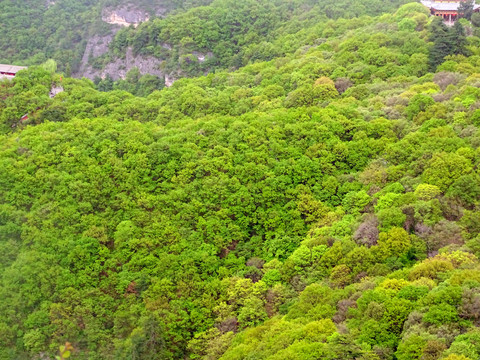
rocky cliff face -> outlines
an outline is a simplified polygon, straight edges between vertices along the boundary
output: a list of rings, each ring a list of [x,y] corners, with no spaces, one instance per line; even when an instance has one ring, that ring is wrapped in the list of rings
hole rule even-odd
[[[132,68],[137,67],[141,74],[150,74],[165,78],[168,87],[179,77],[175,74],[166,74],[161,68],[162,61],[154,57],[150,57],[138,55],[134,55],[132,49],[128,49],[124,58],[119,58],[108,64],[101,70],[93,68],[89,63],[90,60],[106,54],[110,43],[118,30],[123,26],[137,26],[141,23],[149,20],[150,14],[140,8],[135,4],[126,4],[116,8],[105,8],[102,12],[102,20],[112,25],[112,34],[104,36],[95,35],[88,40],[80,67],[72,76],[80,78],[85,77],[93,80],[96,77],[104,78],[108,75],[115,80],[125,78],[127,72]],[[164,17],[169,10],[160,4],[155,7],[155,16]],[[195,53],[194,55],[201,62],[205,61],[205,58],[212,55],[208,54]],[[172,46],[168,44],[161,45],[168,50],[172,50]]]
[[[105,9],[102,14],[102,19],[103,21],[113,25],[129,26],[132,25],[136,28],[142,21],[148,21],[149,15],[139,10],[126,10],[128,9],[109,10]]]
[[[148,21],[150,17],[149,13],[137,7],[133,4],[127,4],[117,8],[107,8],[102,11],[102,19],[103,21],[113,25],[128,26],[132,25],[136,28],[141,22]],[[160,6],[156,8],[155,15],[161,17],[165,15],[168,9]]]
[[[80,69],[73,76],[78,78],[85,77],[93,80],[97,77],[104,78],[108,75],[114,80],[124,79],[128,71],[135,67],[138,68],[141,74],[150,74],[165,78],[165,83],[167,87],[171,86],[180,75],[176,73],[166,73],[162,68],[163,61],[157,58],[149,56],[135,55],[130,47],[126,53],[125,58],[119,58],[114,61],[109,63],[102,70],[95,69],[89,64],[89,60],[100,56],[108,52],[108,44],[112,41],[114,34],[105,36],[94,36],[88,41]],[[195,51],[191,53],[196,57],[199,62],[203,62],[208,58],[214,55],[210,52],[205,54]],[[161,45],[168,50],[173,48],[168,44]]]
[[[167,74],[162,70],[160,68],[162,61],[153,57],[135,56],[131,48],[128,47],[125,58],[118,59],[106,65],[103,69],[99,70],[93,68],[85,62],[85,64],[80,70],[76,77],[86,77],[93,80],[96,77],[104,78],[108,75],[114,80],[123,79],[129,70],[135,67],[138,68],[141,74],[151,74],[160,77],[165,77]],[[87,61],[88,63],[88,56]]]
[[[81,62],[87,64],[89,59],[98,57],[108,52],[110,42],[112,41],[114,36],[117,31],[115,29],[112,34],[103,36],[94,35],[87,43],[84,55]]]
[[[78,78],[85,77],[94,79],[89,75],[95,71],[89,65],[89,60],[100,56],[108,52],[108,48],[109,44],[112,40],[117,30],[113,30],[112,34],[103,36],[95,35],[88,40],[82,59],[80,67],[76,72],[71,75]]]

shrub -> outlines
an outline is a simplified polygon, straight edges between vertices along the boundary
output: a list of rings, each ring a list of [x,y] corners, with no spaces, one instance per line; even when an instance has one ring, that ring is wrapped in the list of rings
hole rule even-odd
[[[435,154],[429,162],[423,174],[424,182],[437,186],[443,193],[458,179],[462,176],[468,174],[472,171],[472,166],[470,161],[464,157],[453,153],[447,153],[444,152]]]
[[[353,85],[352,81],[350,79],[341,77],[341,78],[336,79],[334,85],[339,94],[342,94]]]
[[[441,71],[437,73],[436,73],[433,80],[441,89],[443,91],[450,85],[457,85],[458,83],[466,78],[466,76],[462,74],[458,73],[451,72],[445,71]]]
[[[393,256],[400,256],[405,253],[410,249],[411,245],[410,237],[406,231],[401,228],[395,227],[386,232],[380,233],[378,243],[378,251],[381,257],[386,258]]]
[[[379,211],[377,215],[380,223],[381,230],[386,231],[393,227],[402,227],[406,220],[406,216],[401,209],[394,207],[390,208]]]
[[[378,239],[379,233],[378,227],[379,223],[377,217],[371,214],[368,214],[363,221],[358,227],[354,234],[354,238],[357,243],[366,245],[370,247],[376,244]]]
[[[432,279],[436,279],[439,273],[448,271],[453,270],[453,266],[451,262],[447,260],[432,258],[433,259],[428,259],[417,265],[413,267],[409,275],[409,280],[415,280],[424,277]]]
[[[427,184],[421,184],[416,187],[414,194],[418,199],[427,201],[432,199],[436,197],[441,193],[439,188],[438,187],[438,186]]]
[[[406,108],[406,113],[407,117],[409,120],[413,120],[413,118],[421,112],[426,110],[429,106],[433,105],[435,102],[431,96],[421,94],[417,94],[410,100],[409,104]]]
[[[447,304],[440,304],[438,305],[434,305],[429,308],[428,312],[424,315],[423,320],[425,322],[432,325],[439,325],[456,322],[459,320],[457,311],[455,307],[451,305]]]

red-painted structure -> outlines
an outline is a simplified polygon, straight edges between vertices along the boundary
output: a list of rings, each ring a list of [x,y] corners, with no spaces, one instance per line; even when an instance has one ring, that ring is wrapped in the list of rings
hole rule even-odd
[[[444,21],[448,24],[453,24],[458,18],[458,9],[462,1],[463,2],[467,0],[450,0],[446,1],[442,0],[422,0],[421,3],[430,9],[431,15],[443,17]],[[480,5],[474,4],[474,11],[477,12],[480,10]]]

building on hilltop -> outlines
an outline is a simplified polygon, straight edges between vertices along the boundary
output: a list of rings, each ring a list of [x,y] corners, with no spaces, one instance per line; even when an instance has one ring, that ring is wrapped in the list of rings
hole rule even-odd
[[[437,16],[441,16],[447,24],[452,25],[458,18],[458,9],[460,5],[464,0],[450,0],[446,1],[442,0],[421,0],[422,4],[430,9],[432,15]],[[478,12],[480,8],[480,5],[474,4],[473,8],[474,12]]]
[[[11,79],[12,78],[21,70],[27,69],[27,67],[11,65],[0,64],[0,79],[3,78],[7,78]]]

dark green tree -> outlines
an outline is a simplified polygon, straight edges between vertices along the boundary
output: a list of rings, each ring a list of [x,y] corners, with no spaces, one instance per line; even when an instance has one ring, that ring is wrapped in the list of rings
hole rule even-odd
[[[458,20],[450,30],[449,28],[449,34],[450,42],[452,47],[450,49],[453,54],[462,55],[468,55],[468,51],[466,48],[467,44],[467,40],[465,30],[462,24]]]
[[[474,9],[475,0],[467,0],[465,1],[461,1],[459,6],[458,9],[458,14],[460,18],[465,18],[469,21],[472,17]]]
[[[106,79],[99,79],[99,82],[95,81],[97,84],[97,89],[104,92],[111,91],[113,88],[113,84],[114,84],[113,80],[109,74],[107,74],[105,78]]]
[[[471,18],[471,23],[476,27],[480,27],[480,13],[474,13]]]
[[[431,25],[431,29],[430,40],[433,41],[433,46],[430,50],[429,57],[429,65],[431,70],[435,70],[437,66],[441,64],[446,56],[450,54],[451,42],[451,37],[447,35],[449,34],[449,30],[441,18],[435,18]]]
[[[433,46],[430,50],[429,57],[429,61],[430,69],[433,71],[443,62],[445,57],[449,55],[468,55],[468,50],[466,49],[467,41],[464,27],[457,21],[453,27],[449,29],[445,24],[441,18],[437,18],[432,22],[431,29],[430,40],[433,41]]]

